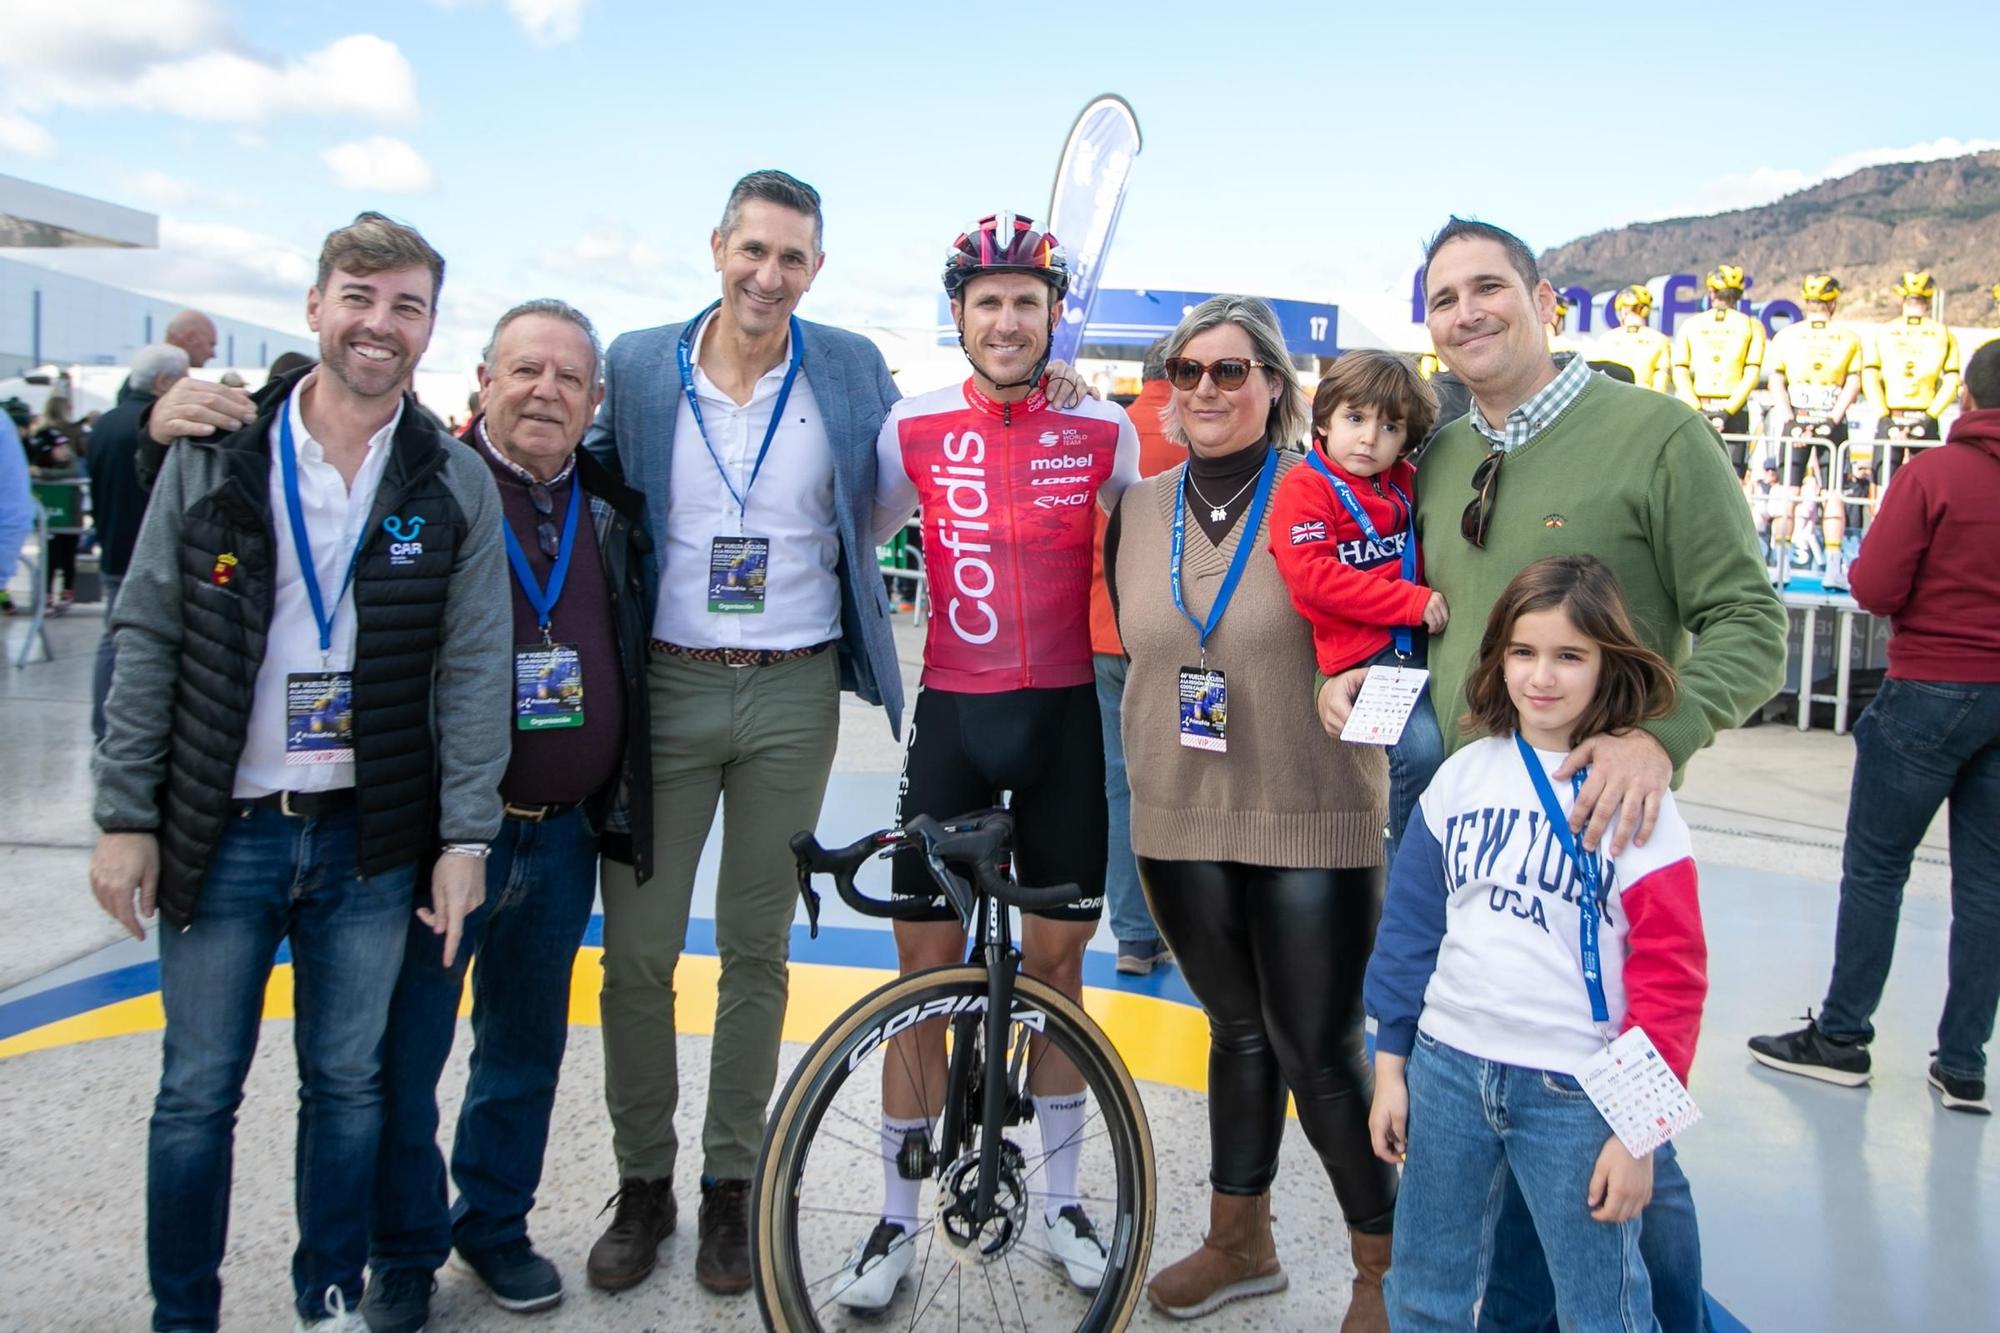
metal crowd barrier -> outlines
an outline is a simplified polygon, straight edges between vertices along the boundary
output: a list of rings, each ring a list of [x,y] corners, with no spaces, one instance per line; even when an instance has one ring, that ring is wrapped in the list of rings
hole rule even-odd
[[[886,578],[909,581],[915,585],[913,624],[920,627],[926,622],[929,607],[928,578],[921,548],[906,544],[899,550],[892,544],[878,545],[878,570]],[[922,534],[921,519],[913,516],[904,526],[904,534]],[[899,562],[898,554],[905,558]]]

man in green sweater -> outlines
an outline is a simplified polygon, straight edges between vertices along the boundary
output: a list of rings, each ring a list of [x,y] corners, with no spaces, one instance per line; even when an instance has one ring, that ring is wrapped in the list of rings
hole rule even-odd
[[[1571,816],[1594,851],[1616,814],[1611,854],[1650,836],[1662,796],[1694,753],[1770,698],[1783,682],[1786,616],[1765,575],[1751,514],[1713,428],[1679,400],[1593,373],[1580,356],[1549,353],[1543,327],[1553,316],[1554,294],[1522,241],[1497,227],[1453,218],[1428,246],[1425,279],[1429,330],[1442,362],[1472,390],[1473,408],[1434,436],[1418,475],[1417,517],[1426,581],[1450,605],[1451,623],[1430,645],[1433,693],[1448,748],[1462,742],[1463,689],[1492,607],[1507,583],[1531,561],[1552,554],[1594,554],[1617,573],[1640,637],[1674,664],[1681,688],[1672,712],[1629,733],[1593,735],[1574,748],[1559,777],[1587,764],[1591,773]],[[1667,1145],[1656,1151],[1653,1200],[1645,1210],[1641,1247],[1652,1281],[1656,1316],[1665,1331],[1704,1328],[1697,1222],[1686,1180]],[[1555,1315],[1553,1294],[1520,1192],[1513,1189],[1496,1225],[1481,1330],[1538,1330]],[[1318,705],[1324,726],[1337,736],[1361,681],[1352,671],[1322,683]]]
[[[1552,314],[1555,296],[1523,242],[1499,228],[1454,218],[1429,246],[1426,273],[1428,327],[1444,364],[1471,387],[1474,408],[1439,431],[1424,456],[1418,480],[1417,516],[1426,580],[1450,605],[1453,621],[1431,644],[1432,693],[1449,750],[1466,739],[1453,722],[1463,711],[1462,694],[1490,609],[1514,574],[1540,556],[1581,552],[1602,558],[1618,575],[1640,637],[1674,664],[1681,690],[1673,712],[1631,733],[1587,738],[1573,753],[1570,766],[1591,768],[1573,818],[1593,850],[1620,809],[1612,853],[1649,835],[1664,793],[1694,753],[1770,699],[1783,683],[1786,620],[1762,566],[1752,517],[1710,426],[1683,403],[1593,374],[1581,356],[1548,353],[1543,327]],[[1350,672],[1326,682],[1319,697],[1322,720],[1336,736],[1364,673]]]

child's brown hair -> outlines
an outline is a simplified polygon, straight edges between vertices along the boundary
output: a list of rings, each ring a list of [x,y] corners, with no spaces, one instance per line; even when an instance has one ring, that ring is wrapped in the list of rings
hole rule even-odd
[[[1492,607],[1465,690],[1467,711],[1460,725],[1465,734],[1503,735],[1516,730],[1519,720],[1504,677],[1505,656],[1516,620],[1523,614],[1561,608],[1580,632],[1598,646],[1603,660],[1595,697],[1574,726],[1568,742],[1573,747],[1589,736],[1624,731],[1672,709],[1678,688],[1668,661],[1637,639],[1616,575],[1595,556],[1581,554],[1544,557],[1528,565],[1515,576]]]
[[[1343,404],[1375,410],[1404,425],[1405,453],[1425,440],[1438,415],[1438,403],[1434,391],[1419,375],[1411,358],[1381,349],[1360,349],[1340,355],[1322,378],[1314,394],[1312,415],[1315,438],[1324,440],[1335,412]]]

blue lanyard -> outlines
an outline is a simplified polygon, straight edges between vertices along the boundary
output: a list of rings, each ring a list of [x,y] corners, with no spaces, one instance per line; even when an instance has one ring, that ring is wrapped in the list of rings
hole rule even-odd
[[[536,613],[545,643],[549,641],[552,613],[563,591],[570,564],[580,508],[581,481],[572,473],[571,494],[558,550],[546,590],[538,582],[510,522],[503,520],[503,530],[509,561],[527,599]]]
[[[300,497],[297,459],[290,422],[293,406],[289,401],[280,408],[280,457],[282,481],[291,530],[303,580],[319,633],[319,644],[323,659],[330,653],[333,627],[339,604],[352,584],[361,553],[366,544],[371,527],[365,523],[350,559],[331,613],[326,607],[318,581]]]
[[[774,403],[768,425],[749,477],[740,493],[707,433],[693,378],[695,337],[702,325],[721,304],[718,300],[683,329],[677,344],[677,358],[682,387],[700,435],[718,472],[739,510],[739,528],[747,507],[747,497],[760,472],[784,412],[801,364],[802,338],[799,322],[794,315],[789,322],[790,359],[787,370]]]
[[[1308,447],[1307,461],[1330,482],[1343,506],[1358,525],[1367,541],[1379,547],[1382,539],[1351,487],[1331,470],[1316,447]],[[1415,584],[1417,551],[1410,499],[1392,481],[1384,483],[1401,504],[1401,530],[1404,535],[1400,577],[1405,582]],[[1395,649],[1399,657],[1409,657],[1414,646],[1411,626],[1398,626],[1393,629]]]
[[[1182,586],[1182,560],[1185,547],[1187,472],[1185,466],[1176,494],[1172,534],[1170,584],[1174,605],[1197,629],[1204,658],[1206,641],[1217,627],[1246,567],[1271,492],[1277,464],[1277,449],[1270,449],[1262,468],[1251,504],[1242,521],[1237,549],[1213,602],[1205,624],[1195,618],[1185,605]]]
[[[1577,866],[1585,889],[1579,899],[1579,944],[1582,970],[1595,1023],[1609,1024],[1608,1006],[1603,988],[1599,945],[1600,897],[1600,870],[1597,855],[1583,852],[1569,827],[1567,816],[1561,809],[1538,755],[1517,731],[1515,740],[1558,844]],[[1581,789],[1588,771],[1580,769],[1573,777],[1573,793]]]

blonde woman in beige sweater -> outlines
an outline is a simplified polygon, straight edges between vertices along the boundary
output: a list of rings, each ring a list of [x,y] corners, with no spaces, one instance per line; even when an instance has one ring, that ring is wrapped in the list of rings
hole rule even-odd
[[[1278,478],[1296,463],[1308,416],[1273,312],[1256,298],[1217,296],[1194,308],[1168,341],[1169,431],[1189,448],[1189,463],[1128,489],[1106,535],[1106,569],[1129,662],[1122,728],[1132,791],[1131,837],[1150,909],[1210,1021],[1211,1227],[1198,1250],[1154,1275],[1148,1294],[1164,1312],[1185,1318],[1286,1286],[1270,1230],[1269,1189],[1275,1174],[1289,1090],[1350,1227],[1357,1274],[1343,1331],[1386,1330],[1379,1283],[1389,1259],[1396,1175],[1370,1151],[1367,1122],[1372,1086],[1363,1046],[1360,988],[1380,908],[1387,771],[1379,750],[1330,741],[1310,717],[1315,668],[1310,626],[1293,608],[1269,550],[1268,498]]]

